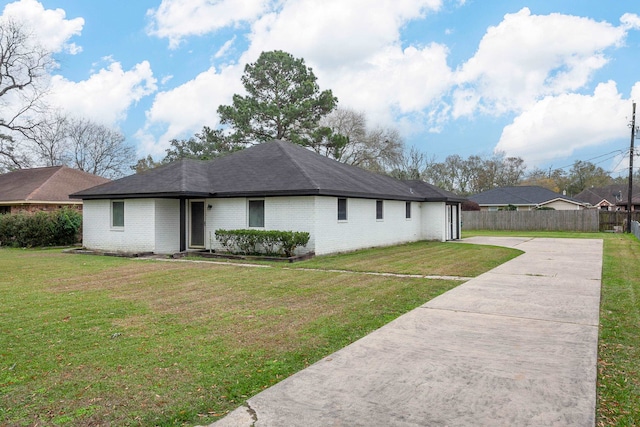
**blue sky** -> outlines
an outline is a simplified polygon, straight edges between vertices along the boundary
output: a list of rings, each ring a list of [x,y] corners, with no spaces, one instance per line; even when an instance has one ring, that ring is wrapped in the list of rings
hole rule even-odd
[[[207,0],[32,0],[4,1],[0,1],[1,16],[25,21],[45,46],[54,52],[59,66],[52,74],[50,101],[70,114],[82,115],[121,129],[141,157],[151,154],[160,160],[171,138],[188,138],[204,126],[217,127],[217,105],[230,103],[233,93],[242,93],[240,79],[245,63],[254,61],[263,50],[281,49],[304,59],[317,75],[321,89],[332,89],[342,107],[365,112],[370,126],[396,127],[408,146],[414,146],[439,161],[452,154],[489,156],[496,150],[523,158],[529,169],[570,166],[575,160],[591,160],[610,172],[625,174],[632,100],[640,101],[640,74],[637,69],[640,46],[640,4],[635,0],[527,0]]]

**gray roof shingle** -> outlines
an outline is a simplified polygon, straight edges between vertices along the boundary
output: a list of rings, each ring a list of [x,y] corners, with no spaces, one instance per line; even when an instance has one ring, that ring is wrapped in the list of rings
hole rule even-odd
[[[0,202],[69,202],[71,194],[109,181],[108,179],[64,166],[54,166],[41,168],[21,169],[0,175]]]
[[[533,206],[546,203],[557,199],[561,199],[572,203],[583,204],[577,200],[552,191],[546,188],[538,186],[514,186],[512,187],[501,187],[485,191],[469,197],[470,200],[481,205],[494,205],[501,206],[505,205],[524,206]]]
[[[254,146],[227,156],[208,161],[182,160],[139,174],[130,176],[74,194],[74,198],[99,199],[119,197],[254,197],[296,195],[317,195],[423,201],[424,196],[412,189],[411,185],[390,177],[373,173],[334,160],[297,145],[282,141],[274,141]],[[447,197],[443,192],[438,197]]]

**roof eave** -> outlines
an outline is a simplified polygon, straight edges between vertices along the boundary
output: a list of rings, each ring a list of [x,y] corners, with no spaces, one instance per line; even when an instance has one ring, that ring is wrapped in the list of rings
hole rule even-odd
[[[201,192],[160,192],[156,193],[119,193],[97,194],[74,194],[70,195],[70,198],[86,200],[122,199],[149,198],[169,198],[173,199],[178,198],[203,198],[212,197],[211,193]]]

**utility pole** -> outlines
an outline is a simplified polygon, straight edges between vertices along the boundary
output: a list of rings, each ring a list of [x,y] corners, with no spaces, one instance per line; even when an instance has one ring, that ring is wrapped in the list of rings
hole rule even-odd
[[[629,172],[628,192],[627,215],[627,226],[626,232],[631,234],[631,217],[632,201],[633,179],[633,168],[634,146],[634,141],[636,130],[635,120],[636,108],[636,103],[633,101],[632,110],[631,132],[630,149]]]

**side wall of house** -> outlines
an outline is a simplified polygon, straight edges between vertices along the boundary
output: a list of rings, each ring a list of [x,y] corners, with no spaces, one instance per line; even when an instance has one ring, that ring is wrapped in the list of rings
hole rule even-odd
[[[179,252],[180,248],[180,202],[176,199],[155,199],[155,247],[154,252],[160,254],[171,254]]]
[[[111,200],[85,200],[83,211],[83,244],[87,249],[121,252],[151,252],[155,250],[155,199],[126,199],[124,203],[124,227],[111,227]]]
[[[316,235],[315,250],[316,254],[323,254],[342,251],[346,251],[375,246],[382,246],[420,240],[420,203],[412,202],[411,218],[406,218],[406,205],[404,201],[383,200],[383,216],[382,220],[376,219],[376,200],[352,198],[347,198],[347,220],[341,222],[337,218],[337,197],[325,197],[317,196],[316,201]]]
[[[545,207],[552,208],[556,210],[578,210],[583,209],[580,205],[560,200],[556,200],[552,202],[547,204],[542,205]]]
[[[422,228],[421,239],[427,240],[446,241],[446,211],[444,202],[422,202],[421,217]]]

